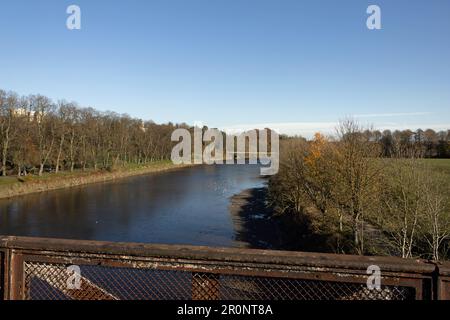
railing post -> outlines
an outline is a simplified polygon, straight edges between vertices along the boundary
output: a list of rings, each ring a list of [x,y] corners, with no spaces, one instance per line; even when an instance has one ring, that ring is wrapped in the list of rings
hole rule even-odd
[[[7,268],[6,261],[6,255],[7,251],[2,248],[0,248],[0,300],[6,300],[7,298],[7,281],[6,272]]]
[[[450,300],[450,264],[449,262],[445,262],[438,266],[439,269],[437,281],[437,299],[440,300]]]
[[[22,254],[14,249],[8,249],[9,254],[7,259],[8,261],[8,295],[7,299],[14,300],[25,300],[24,291],[24,267],[23,258]]]
[[[219,276],[214,274],[200,273],[192,273],[192,300],[220,300],[220,289]]]

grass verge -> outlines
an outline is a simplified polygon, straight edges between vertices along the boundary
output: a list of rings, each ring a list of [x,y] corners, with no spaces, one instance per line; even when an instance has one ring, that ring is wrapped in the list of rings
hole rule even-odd
[[[57,173],[46,173],[41,176],[31,175],[18,179],[17,177],[0,177],[0,199],[2,199],[34,193],[59,189],[66,188],[88,184],[109,181],[133,176],[166,171],[187,167],[190,165],[175,165],[170,161],[158,161],[143,165],[129,165],[121,166],[116,169],[111,171],[105,170],[84,170],[76,170],[73,172],[66,171]]]

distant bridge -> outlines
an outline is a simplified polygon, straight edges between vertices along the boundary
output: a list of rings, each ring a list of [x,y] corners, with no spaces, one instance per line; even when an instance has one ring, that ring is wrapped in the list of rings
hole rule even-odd
[[[368,257],[330,254],[222,248],[85,241],[0,236],[0,298],[19,300],[57,300],[61,299],[94,300],[142,299],[161,300],[355,300],[450,300],[450,263],[436,264],[428,261],[403,259],[391,257]],[[374,265],[381,269],[381,288],[369,290],[367,268]],[[80,274],[73,272],[73,266],[80,269]]]

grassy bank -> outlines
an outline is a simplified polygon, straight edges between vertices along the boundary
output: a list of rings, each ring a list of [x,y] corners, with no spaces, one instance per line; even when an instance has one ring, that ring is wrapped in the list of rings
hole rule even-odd
[[[423,162],[428,165],[434,170],[442,172],[442,173],[450,175],[450,159],[424,159]]]
[[[180,168],[187,167],[187,165],[175,165],[170,161],[159,161],[144,165],[131,165],[121,166],[116,169],[111,171],[105,170],[87,170],[83,171],[79,170],[72,172],[67,171],[58,173],[46,173],[40,177],[36,175],[29,175],[19,179],[16,177],[0,177],[0,199],[3,199],[28,194],[77,186],[82,185],[119,179],[127,177],[172,170]]]

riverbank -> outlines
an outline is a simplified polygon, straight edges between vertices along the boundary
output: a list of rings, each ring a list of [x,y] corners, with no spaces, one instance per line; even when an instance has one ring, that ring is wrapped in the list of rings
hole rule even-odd
[[[91,170],[81,171],[53,173],[47,173],[40,177],[35,175],[29,175],[25,177],[21,177],[20,180],[16,177],[0,177],[0,199],[5,199],[29,194],[67,188],[95,183],[110,181],[129,177],[179,169],[192,166],[190,165],[175,165],[170,161],[159,161],[145,165],[141,165],[122,167],[112,171],[102,170],[95,171]]]
[[[235,231],[235,242],[237,247],[256,249],[279,249],[282,245],[281,227],[279,221],[273,217],[272,211],[266,206],[267,188],[263,187],[261,188],[254,188],[245,190],[231,197],[230,201],[229,210],[231,214]]]
[[[332,239],[324,234],[317,233],[312,224],[311,216],[307,215],[301,216],[287,215],[275,215],[273,210],[267,203],[267,187],[244,190],[240,193],[233,196],[229,208],[232,217],[236,232],[236,243],[238,247],[257,249],[288,250],[332,253],[331,247],[329,243]]]
[[[334,249],[339,236],[326,228],[320,220],[325,217],[317,210],[309,207],[302,215],[296,214],[286,214],[280,215],[274,214],[274,210],[267,203],[268,192],[267,187],[244,190],[240,193],[233,196],[229,208],[236,232],[236,245],[243,248],[281,250],[309,252],[336,253]],[[367,234],[366,244],[369,249],[369,255],[381,255],[396,256],[400,254],[387,245],[388,241],[382,231],[369,223],[365,223],[364,228]],[[340,239],[342,247],[344,253],[351,251],[351,240]]]

